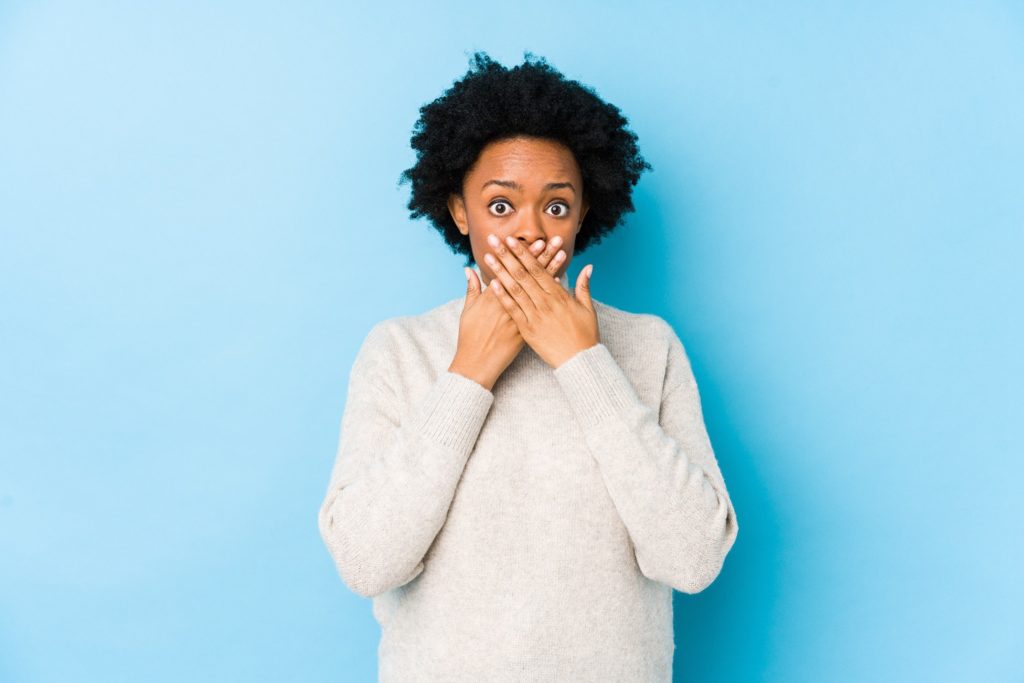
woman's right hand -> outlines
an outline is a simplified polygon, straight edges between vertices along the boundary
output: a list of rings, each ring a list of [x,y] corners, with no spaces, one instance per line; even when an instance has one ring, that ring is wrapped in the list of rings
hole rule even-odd
[[[524,345],[524,341],[515,322],[509,315],[490,287],[482,291],[478,275],[475,270],[467,268],[467,291],[461,316],[457,349],[449,370],[470,378],[490,390],[507,367],[516,357]],[[553,248],[542,240],[538,240],[528,248],[551,275],[555,277],[565,258],[564,251]]]

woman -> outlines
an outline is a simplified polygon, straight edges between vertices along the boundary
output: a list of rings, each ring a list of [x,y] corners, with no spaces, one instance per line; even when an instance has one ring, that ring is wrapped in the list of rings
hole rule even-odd
[[[671,681],[673,650],[672,589],[695,594],[715,580],[738,534],[738,522],[704,425],[698,389],[684,347],[668,323],[656,315],[625,312],[591,297],[592,265],[583,268],[570,294],[566,271],[572,257],[615,227],[631,207],[630,194],[646,164],[618,109],[539,59],[508,70],[478,52],[471,70],[439,99],[423,107],[412,141],[419,158],[402,176],[412,182],[411,215],[429,217],[453,250],[468,257],[466,293],[422,314],[385,319],[369,330],[353,365],[335,465],[318,517],[320,533],[345,583],[356,593],[371,598],[380,627],[379,678],[383,681]]]

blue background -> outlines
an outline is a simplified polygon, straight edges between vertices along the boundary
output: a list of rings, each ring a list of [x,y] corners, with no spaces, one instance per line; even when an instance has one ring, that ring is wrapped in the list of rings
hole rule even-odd
[[[638,185],[628,224],[570,265],[570,281],[593,261],[595,297],[628,310],[659,313],[673,324],[691,355],[710,434],[740,518],[741,533],[718,580],[701,595],[676,595],[676,679],[696,681],[1023,680],[1024,672],[1024,550],[1021,251],[1024,246],[1024,9],[1020,3],[549,3],[426,3],[0,3],[0,368],[0,681],[374,680],[379,632],[368,602],[344,588],[318,535],[316,516],[333,460],[350,362],[367,329],[383,317],[421,312],[464,292],[462,265],[425,221],[409,221],[398,174],[415,160],[408,142],[419,109],[466,72],[474,48],[512,66],[530,49],[624,110],[653,169]]]

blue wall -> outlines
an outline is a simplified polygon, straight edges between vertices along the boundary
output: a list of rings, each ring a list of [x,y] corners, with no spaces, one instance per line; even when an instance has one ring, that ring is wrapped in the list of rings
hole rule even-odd
[[[675,326],[691,354],[713,443],[741,520],[741,534],[717,582],[699,596],[676,595],[677,679],[698,681],[1021,680],[1024,676],[1024,553],[1021,251],[1024,246],[1024,8],[1014,3],[700,3],[513,3],[392,4],[16,2],[0,3],[0,364],[0,681],[373,680],[378,633],[369,602],[345,590],[319,538],[315,518],[333,460],[350,362],[369,325],[383,317],[420,312],[463,292],[462,263],[424,222],[409,222],[397,174],[414,160],[407,142],[419,108],[465,72],[473,48],[513,65],[530,49],[624,109],[654,170],[643,177],[628,225],[570,265],[570,279],[594,261],[594,296],[625,309],[659,313]]]

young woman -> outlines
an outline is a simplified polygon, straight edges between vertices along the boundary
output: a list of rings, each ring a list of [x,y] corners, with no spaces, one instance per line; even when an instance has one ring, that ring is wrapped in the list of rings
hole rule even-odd
[[[507,70],[479,52],[473,69],[437,100],[424,106],[411,142],[419,158],[402,176],[412,182],[411,216],[428,218],[455,252],[467,255],[467,292],[422,314],[386,319],[371,327],[353,363],[336,460],[318,518],[320,533],[347,587],[372,601],[382,631],[378,662],[381,681],[670,681],[673,653],[672,589],[695,594],[715,580],[738,534],[738,521],[703,422],[698,388],[682,343],[667,322],[653,314],[626,312],[591,296],[592,265],[583,268],[570,293],[566,271],[573,256],[614,228],[632,207],[630,191],[647,165],[618,109],[539,59]]]

